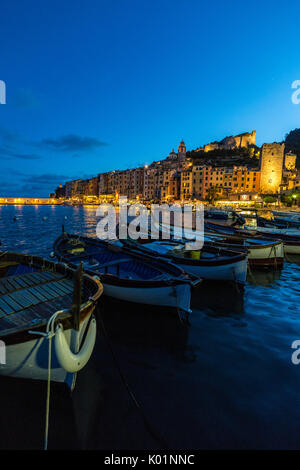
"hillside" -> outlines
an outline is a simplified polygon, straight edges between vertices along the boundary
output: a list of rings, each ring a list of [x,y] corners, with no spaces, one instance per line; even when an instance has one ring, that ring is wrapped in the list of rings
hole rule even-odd
[[[248,165],[246,166],[258,167],[259,164],[260,148],[256,146],[250,146],[250,147],[239,149],[218,149],[204,152],[204,151],[193,150],[187,152],[187,158],[191,158],[194,163],[198,163],[204,165],[221,166],[225,167],[240,166]]]

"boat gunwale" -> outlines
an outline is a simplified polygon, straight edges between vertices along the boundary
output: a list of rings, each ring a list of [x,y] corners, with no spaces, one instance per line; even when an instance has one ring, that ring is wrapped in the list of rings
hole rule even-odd
[[[248,251],[244,249],[244,251],[240,252],[237,250],[228,250],[221,247],[220,250],[217,247],[211,246],[206,243],[204,246],[207,250],[211,249],[216,251],[224,251],[231,254],[230,255],[219,256],[218,259],[216,257],[211,259],[203,258],[197,259],[180,257],[175,255],[171,253],[161,253],[153,251],[153,255],[166,259],[172,259],[174,264],[199,266],[220,266],[229,265],[233,263],[242,261],[247,257]],[[146,254],[144,250],[152,254],[148,248],[141,248],[148,244],[147,243],[143,243],[135,248],[135,244],[133,247],[141,253]],[[127,243],[126,246],[130,246],[130,242]],[[149,245],[151,242],[149,240]]]
[[[61,263],[57,263],[35,255],[28,255],[23,253],[9,252],[0,252],[0,263],[8,258],[8,261],[14,261],[38,268],[42,268],[42,272],[59,272],[66,275],[67,278],[71,280],[75,273],[75,269]],[[49,313],[49,318],[41,318],[41,321],[30,325],[27,324],[2,330],[0,330],[0,337],[2,340],[6,338],[6,343],[11,345],[11,339],[17,335],[28,336],[28,340],[33,339],[32,335],[28,333],[28,330],[34,331],[42,328],[44,330],[51,315]],[[95,293],[80,306],[80,322],[82,322],[89,313],[91,309],[94,310],[96,304],[103,292],[103,286],[99,280],[92,276],[86,273],[83,273],[83,279],[87,280],[90,285],[95,285]],[[64,311],[59,318],[63,323],[64,326],[72,327],[70,320],[72,317],[72,304],[71,307],[64,309]],[[28,309],[24,308],[15,314],[17,315]],[[39,304],[47,304],[48,300],[43,302]],[[23,278],[21,274],[19,278]]]
[[[142,288],[148,288],[174,286],[184,284],[190,284],[192,279],[183,269],[171,262],[165,263],[165,259],[154,258],[149,254],[145,254],[143,253],[146,259],[141,260],[140,258],[141,252],[135,253],[133,251],[122,246],[119,249],[141,263],[155,267],[161,272],[165,272],[170,275],[176,275],[179,277],[171,277],[168,279],[162,279],[158,280],[152,279],[148,280],[130,279],[122,278],[110,273],[104,273],[91,269],[85,267],[83,270],[91,276],[97,275],[103,284],[117,285],[121,287]],[[94,244],[101,243],[101,240],[64,233],[65,234],[60,235],[54,243],[54,251],[57,258],[65,263],[73,269],[77,269],[77,266],[59,252],[58,248],[60,243],[68,237],[72,237],[81,240],[94,243]]]

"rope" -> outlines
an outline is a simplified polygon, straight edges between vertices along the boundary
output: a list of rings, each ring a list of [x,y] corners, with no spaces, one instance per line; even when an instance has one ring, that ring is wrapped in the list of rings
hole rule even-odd
[[[253,283],[256,284],[257,284],[255,278],[251,269],[251,267],[249,261],[248,262],[247,268],[248,274],[249,274],[251,278]]]
[[[236,290],[238,294],[240,294],[240,290],[238,285],[235,271],[235,268],[232,268],[233,278],[234,279],[233,282],[235,289]],[[247,263],[248,265],[248,260]]]
[[[175,294],[176,300],[176,309],[180,323],[183,325],[183,321],[180,314],[180,310],[178,304],[178,299],[176,286],[173,286],[173,293]]]
[[[44,442],[44,450],[48,450],[48,441],[49,425],[50,403],[50,396],[51,374],[51,369],[52,347],[52,339],[55,335],[55,331],[54,329],[56,320],[58,315],[64,312],[64,309],[56,312],[52,315],[48,321],[46,328],[46,333],[37,331],[33,331],[31,330],[27,333],[39,335],[49,340],[48,346],[48,366],[47,389],[46,401],[45,414],[45,421]]]
[[[110,350],[116,367],[120,376],[122,382],[135,406],[138,410],[143,420],[145,426],[152,438],[156,441],[161,445],[163,450],[169,450],[169,447],[163,436],[160,436],[152,427],[152,426],[144,412],[134,395],[130,388],[125,376],[122,371],[116,355],[106,330],[101,313],[99,308],[97,308],[98,314],[103,332],[108,346]]]
[[[270,259],[272,254],[274,251],[274,263],[273,263],[276,271],[277,269],[277,258],[276,247],[277,246],[273,245],[270,251],[268,259],[269,257]]]

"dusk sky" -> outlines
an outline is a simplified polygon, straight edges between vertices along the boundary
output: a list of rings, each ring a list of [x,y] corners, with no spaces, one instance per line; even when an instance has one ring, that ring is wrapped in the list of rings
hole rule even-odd
[[[92,176],[105,171],[135,167],[163,158],[184,139],[188,150],[223,137],[257,129],[257,144],[283,140],[286,133],[300,125],[300,106],[292,103],[292,82],[300,78],[300,33],[299,26],[300,4],[298,0],[246,1],[137,0],[85,1],[13,0],[1,3],[0,38],[0,79],[7,84],[6,104],[0,105],[0,157],[1,161],[0,196],[47,196],[58,184],[70,179]]]

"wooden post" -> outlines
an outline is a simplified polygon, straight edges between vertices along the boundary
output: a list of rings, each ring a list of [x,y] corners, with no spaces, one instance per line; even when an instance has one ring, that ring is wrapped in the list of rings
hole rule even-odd
[[[72,308],[73,312],[73,328],[78,331],[79,330],[80,322],[80,312],[82,293],[82,288],[83,266],[83,262],[81,262],[78,268],[74,274],[74,281],[73,302]]]

